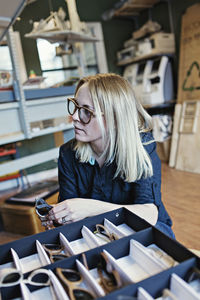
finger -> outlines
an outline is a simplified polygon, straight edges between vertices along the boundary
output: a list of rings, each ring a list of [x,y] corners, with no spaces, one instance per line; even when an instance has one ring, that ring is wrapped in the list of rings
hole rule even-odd
[[[64,217],[67,217],[68,219],[72,219],[72,214],[65,211],[66,210],[61,210],[63,211],[57,212],[57,213],[53,215],[49,215],[49,220],[55,220],[57,222]]]
[[[53,222],[51,221],[42,221],[42,226],[46,227],[51,226],[53,226]]]
[[[39,218],[41,222],[45,222],[49,220],[48,215],[40,217]]]
[[[64,202],[62,202],[56,205],[49,211],[49,215],[52,215],[60,212],[64,210],[69,211],[69,208],[66,201]]]
[[[46,225],[45,230],[49,230],[55,228],[52,226],[47,226]]]
[[[58,219],[59,224],[64,224],[62,225],[66,224],[74,222],[73,221],[71,217],[69,216],[65,216],[63,217]]]

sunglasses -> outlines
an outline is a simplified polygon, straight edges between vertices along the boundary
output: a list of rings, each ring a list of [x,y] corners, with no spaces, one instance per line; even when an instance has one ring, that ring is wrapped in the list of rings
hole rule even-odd
[[[67,108],[68,106],[68,112],[71,116],[74,115],[78,108],[78,114],[80,121],[84,124],[88,124],[91,120],[91,118],[95,116],[94,111],[86,107],[80,106],[77,104],[75,99],[73,98],[69,98],[67,99],[68,103]]]
[[[14,268],[7,268],[0,270],[0,287],[10,287],[18,284],[21,282],[36,286],[49,286],[50,284],[50,278],[49,271],[45,269],[39,269],[35,270],[29,275],[27,279],[24,279],[23,274],[21,271]]]
[[[104,290],[106,294],[107,294],[113,291],[122,287],[122,282],[119,274],[116,269],[112,266],[111,265],[106,254],[103,252],[101,252],[101,254],[100,263],[97,265],[97,269],[100,280],[100,284]]]
[[[51,263],[55,263],[54,262],[62,260],[68,257],[70,257],[66,254],[65,253],[61,253],[64,249],[64,247],[59,244],[42,244],[42,246],[47,253],[48,253]]]
[[[94,234],[102,239],[103,239],[107,242],[111,242],[115,240],[118,240],[117,234],[116,236],[114,233],[110,233],[102,224],[96,224],[96,230],[93,232]]]
[[[45,221],[47,220],[46,218],[49,212],[49,211],[54,207],[50,205],[42,198],[38,198],[37,200],[36,198],[35,205],[35,210],[41,221]],[[46,228],[46,229],[50,229],[54,227],[57,227],[62,225],[63,224],[59,224],[54,221],[53,222],[53,226],[51,226],[47,227]]]
[[[42,198],[38,198],[37,200],[36,198],[35,205],[35,209],[37,214],[41,219],[42,220],[46,220],[46,217],[51,209],[54,207],[50,205]]]
[[[56,272],[60,279],[70,299],[71,300],[90,300],[95,299],[95,296],[89,291],[79,286],[83,281],[83,279],[82,275],[78,272],[72,269],[68,269],[56,268]]]

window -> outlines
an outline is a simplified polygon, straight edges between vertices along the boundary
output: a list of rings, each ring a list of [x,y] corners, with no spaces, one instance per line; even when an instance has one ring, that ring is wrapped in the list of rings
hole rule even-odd
[[[61,82],[65,80],[69,80],[73,77],[80,77],[80,75],[78,67],[80,67],[81,63],[78,63],[78,59],[74,53],[60,56],[56,56],[56,48],[60,45],[57,43],[52,44],[44,39],[37,39],[37,45],[41,66],[43,76],[46,77],[46,81],[47,86],[51,86],[57,83]],[[102,36],[102,31],[100,23],[86,23],[90,29],[95,35],[100,40],[96,43],[83,43],[83,49],[82,53],[84,61],[81,62],[84,64],[84,75],[88,75],[95,74],[99,72],[107,72],[107,65],[104,44]]]
[[[7,45],[5,44],[1,45],[0,46],[0,58],[1,56],[0,63],[0,89],[10,89],[12,85],[12,64],[9,49]]]
[[[12,69],[12,63],[11,61],[9,49],[7,45],[1,45],[0,48],[0,58],[1,56],[0,63],[0,70],[2,70],[11,71]]]

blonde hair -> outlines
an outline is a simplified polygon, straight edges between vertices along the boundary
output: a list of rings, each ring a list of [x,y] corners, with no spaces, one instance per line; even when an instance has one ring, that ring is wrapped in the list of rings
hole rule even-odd
[[[99,123],[104,141],[108,141],[104,154],[106,154],[106,158],[105,163],[109,164],[111,162],[115,159],[117,167],[114,178],[119,175],[127,182],[134,182],[142,177],[146,178],[152,176],[153,172],[151,160],[148,154],[144,148],[141,140],[140,133],[152,130],[151,118],[143,108],[139,101],[136,99],[132,88],[128,81],[119,75],[111,73],[99,74],[92,76],[85,77],[78,82],[75,95],[83,84],[87,83],[90,94],[94,105],[96,117]],[[81,162],[88,162],[93,155],[91,147],[89,143],[77,142],[75,148],[77,156]],[[102,111],[104,116],[106,126],[104,126],[102,115]]]

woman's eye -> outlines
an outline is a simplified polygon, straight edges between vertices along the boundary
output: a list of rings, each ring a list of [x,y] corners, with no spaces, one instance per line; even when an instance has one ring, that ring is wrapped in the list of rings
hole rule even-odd
[[[91,114],[91,112],[86,109],[83,109],[84,116],[85,115],[89,117]]]

